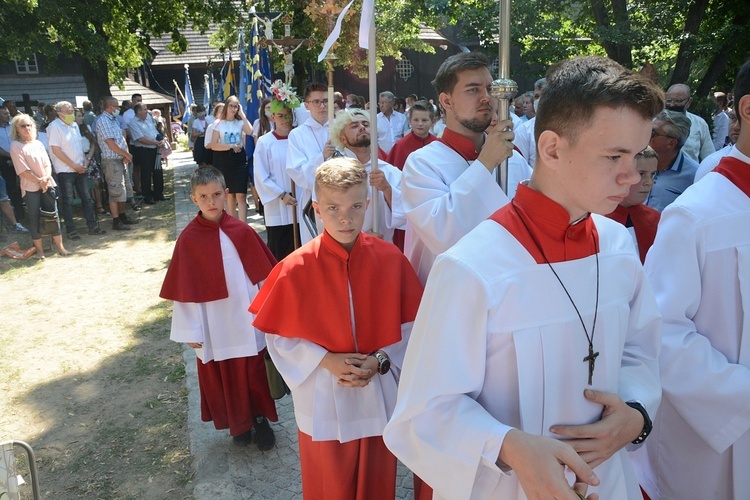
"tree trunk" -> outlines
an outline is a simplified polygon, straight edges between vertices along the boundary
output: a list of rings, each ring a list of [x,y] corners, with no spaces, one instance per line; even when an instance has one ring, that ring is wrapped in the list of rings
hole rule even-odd
[[[88,98],[93,104],[95,112],[99,113],[101,99],[105,97],[111,96],[110,87],[108,76],[107,64],[106,60],[102,61],[93,61],[84,57],[82,67],[82,72],[87,89]]]
[[[679,47],[678,53],[675,64],[675,68],[670,81],[669,86],[680,83],[685,83],[689,80],[691,64],[694,56],[693,52],[696,37],[699,31],[700,25],[705,13],[709,0],[694,0],[689,7],[686,19],[684,31],[685,36]]]
[[[612,0],[612,25],[610,21],[604,0],[590,0],[590,2],[596,26],[601,29],[610,29],[614,25],[621,34],[629,33],[630,29],[626,0]],[[597,40],[604,48],[609,58],[616,61],[624,66],[631,69],[633,65],[632,58],[632,52],[630,44],[626,43],[617,43],[602,38]]]
[[[725,68],[728,62],[732,47],[737,42],[731,34],[744,30],[750,21],[750,9],[740,9],[734,16],[731,23],[733,27],[728,39],[721,43],[709,65],[707,70],[700,84],[696,90],[696,95],[702,97],[709,94]],[[733,89],[724,89],[725,92],[729,92]]]
[[[708,68],[694,94],[697,97],[704,97],[708,95],[711,90],[726,66],[729,56],[727,45],[725,42],[715,54],[708,67]],[[725,92],[730,92],[730,89],[725,89]]]
[[[621,36],[630,33],[630,24],[627,9],[627,0],[612,0],[613,21]],[[620,43],[615,45],[617,56],[615,60],[625,67],[631,69],[633,69],[632,48],[630,43]]]

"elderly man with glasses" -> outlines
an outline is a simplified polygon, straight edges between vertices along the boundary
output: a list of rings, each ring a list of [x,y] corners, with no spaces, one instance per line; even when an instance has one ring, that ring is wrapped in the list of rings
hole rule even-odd
[[[686,142],[691,130],[691,121],[684,115],[676,111],[663,110],[653,121],[650,145],[658,155],[657,171],[653,187],[646,201],[647,205],[661,212],[694,182],[695,174],[699,164],[687,155],[684,150]]]
[[[683,114],[690,120],[691,124],[689,135],[683,147],[683,153],[697,162],[699,162],[715,151],[709,127],[704,119],[687,111],[692,101],[690,87],[684,84],[676,84],[669,87],[666,93],[666,109]]]

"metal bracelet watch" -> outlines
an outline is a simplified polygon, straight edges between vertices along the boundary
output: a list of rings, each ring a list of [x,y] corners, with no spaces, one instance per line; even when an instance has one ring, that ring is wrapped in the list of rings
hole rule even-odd
[[[642,430],[636,439],[632,441],[632,444],[639,444],[643,443],[652,431],[652,422],[646,410],[643,405],[637,402],[626,402],[627,405],[636,410],[640,412],[643,417],[644,421],[644,425]]]
[[[371,355],[375,357],[378,362],[378,373],[381,375],[385,375],[390,369],[390,361],[386,355],[381,351],[374,351]]]

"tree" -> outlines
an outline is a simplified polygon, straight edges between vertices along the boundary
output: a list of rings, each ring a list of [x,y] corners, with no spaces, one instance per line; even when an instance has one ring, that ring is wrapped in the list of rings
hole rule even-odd
[[[178,30],[189,26],[205,32],[211,21],[236,17],[236,10],[230,0],[152,0],[148,1],[108,0],[97,1],[83,0],[8,0],[0,13],[0,53],[9,59],[26,59],[36,52],[54,59],[61,55],[79,54],[83,59],[83,74],[89,98],[97,105],[102,97],[110,95],[110,82],[120,83],[128,70],[141,66],[143,58],[150,58],[149,44],[150,38],[167,34],[171,36],[170,50],[178,54],[187,47],[187,40]]]
[[[670,82],[684,82],[696,89],[696,95],[704,96],[718,84],[727,89],[746,53],[745,49],[750,43],[750,31],[746,27],[750,21],[750,4],[728,0],[692,0],[688,3],[681,0],[590,0],[586,2],[567,0],[512,0],[511,39],[521,50],[523,59],[534,73],[563,58],[585,54],[605,55],[632,69],[638,69],[647,63],[652,63],[661,77],[661,83],[666,88]],[[458,24],[466,36],[475,38],[488,49],[497,44],[497,3],[492,0],[433,0],[432,5],[452,22]]]

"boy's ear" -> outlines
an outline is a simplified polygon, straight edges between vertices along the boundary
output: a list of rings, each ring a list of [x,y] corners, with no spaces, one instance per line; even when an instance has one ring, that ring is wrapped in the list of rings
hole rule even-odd
[[[320,211],[318,202],[317,201],[313,201],[312,204],[314,211],[318,216],[322,218]]]
[[[190,196],[191,201],[197,206],[198,204],[197,200],[194,194],[191,193]]]
[[[225,196],[228,196],[229,195],[229,191],[228,188],[225,188],[224,193]]]
[[[559,160],[559,150],[563,145],[564,139],[557,134],[557,133],[550,130],[546,130],[541,133],[536,145],[537,147],[537,161],[542,160],[544,164],[553,167]]]

